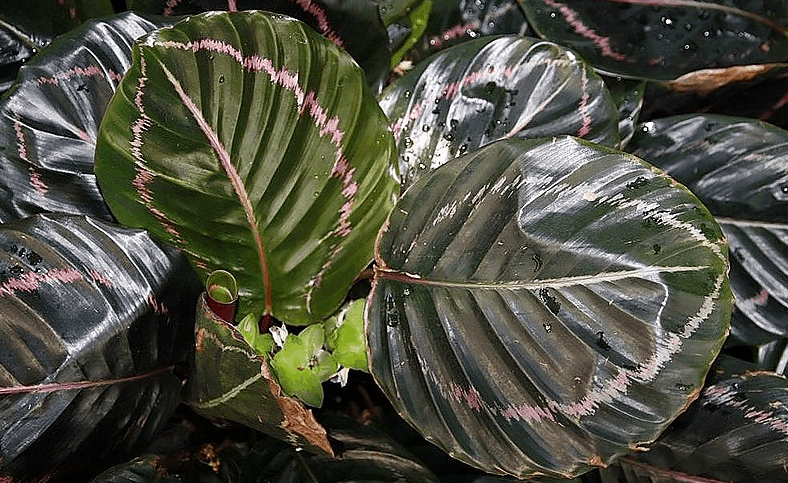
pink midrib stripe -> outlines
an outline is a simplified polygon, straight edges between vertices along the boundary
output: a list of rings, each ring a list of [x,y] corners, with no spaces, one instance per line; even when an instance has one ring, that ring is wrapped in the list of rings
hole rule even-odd
[[[202,131],[210,142],[231,182],[234,190],[243,208],[254,238],[260,261],[265,289],[265,315],[272,315],[272,299],[270,279],[265,252],[258,226],[251,203],[247,194],[242,180],[231,162],[229,154],[218,138],[217,134],[202,116],[200,110],[184,91],[180,83],[165,66],[160,65],[165,74],[184,104],[194,117]]]

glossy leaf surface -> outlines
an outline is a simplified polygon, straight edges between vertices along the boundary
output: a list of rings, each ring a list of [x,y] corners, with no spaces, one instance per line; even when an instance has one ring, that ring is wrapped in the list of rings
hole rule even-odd
[[[88,18],[112,15],[114,12],[110,0],[98,0],[87,2],[72,0],[30,0],[23,2],[5,1],[0,9],[0,94],[6,91],[16,77],[19,68],[42,48],[49,44],[54,37],[77,27]]]
[[[784,463],[788,457],[788,381],[782,376],[764,371],[731,377],[704,388],[698,400],[645,452],[638,454],[635,461],[625,461],[622,465],[634,465],[642,475],[652,475],[654,481],[697,481],[692,477],[722,481],[756,482],[761,481],[784,481],[788,476]],[[655,477],[672,474],[674,479],[659,479]]]
[[[168,16],[175,15],[195,14],[210,11],[228,11],[261,10],[287,15],[300,20],[350,54],[361,66],[365,72],[370,86],[379,91],[389,72],[389,56],[387,31],[380,17],[378,3],[371,0],[311,0],[307,1],[279,0],[189,0],[169,1],[159,0],[140,7],[152,13],[161,13]]]
[[[21,69],[16,83],[0,101],[0,195],[0,221],[4,222],[43,212],[62,212],[88,215],[109,221],[113,219],[98,189],[93,172],[93,160],[99,124],[121,78],[131,64],[131,45],[135,39],[161,26],[172,23],[173,19],[147,18],[129,13],[102,20],[90,22],[56,40]]]
[[[643,81],[616,78],[604,77],[605,83],[618,108],[619,116],[618,132],[621,139],[618,148],[621,149],[630,141],[633,135],[644,103],[644,99],[647,83]]]
[[[131,461],[114,467],[107,470],[96,477],[89,483],[177,483],[183,481],[179,478],[162,475],[161,459],[152,455],[135,459]]]
[[[172,28],[159,30],[134,48],[134,65],[122,82],[102,124],[97,152],[96,171],[102,188],[115,216],[124,224],[144,227],[185,250],[204,273],[219,268],[233,273],[239,283],[239,314],[271,315],[288,323],[305,324],[328,316],[339,306],[357,274],[372,258],[374,238],[392,204],[398,185],[393,177],[394,145],[385,117],[365,85],[362,71],[345,52],[294,19],[262,12],[239,12],[196,15]]]
[[[788,336],[788,173],[786,169],[786,150],[788,146],[788,132],[755,120],[717,115],[688,115],[659,119],[642,124],[628,148],[637,155],[660,167],[686,186],[707,206],[723,229],[731,249],[731,284],[736,301],[736,309],[732,321],[732,332],[735,337],[746,340],[752,338],[750,325],[776,336]]]
[[[600,78],[585,63],[563,47],[536,39],[511,37],[477,39],[445,50],[418,64],[410,73],[394,82],[381,94],[381,106],[391,121],[400,154],[399,164],[404,188],[427,171],[436,168],[451,159],[502,138],[517,137],[535,137],[564,134],[577,135],[592,141],[613,145],[618,142],[617,124],[618,118],[617,109]]]
[[[367,312],[367,333],[372,372],[400,414],[429,439],[457,458],[488,471],[525,476],[543,474],[568,477],[606,463],[637,445],[653,440],[695,396],[727,332],[731,298],[726,277],[727,253],[719,227],[695,197],[661,173],[631,155],[569,137],[501,141],[450,162],[420,179],[399,200],[378,240],[376,277]]]
[[[57,215],[40,215],[0,226],[0,432],[0,474],[21,481],[86,475],[148,441],[180,402],[181,380],[172,373],[174,367],[186,364],[193,347],[192,327],[195,301],[201,287],[186,259],[173,249],[152,240],[145,232],[120,228],[84,217]]]
[[[324,429],[315,419],[313,415],[296,399],[284,396],[263,355],[258,354],[246,341],[243,335],[231,324],[224,321],[208,308],[203,295],[197,304],[196,345],[194,366],[187,389],[187,403],[198,412],[213,419],[223,419],[240,423],[269,435],[313,451],[333,454]]]
[[[612,0],[601,2],[594,0],[527,0],[522,3],[529,23],[541,36],[574,49],[597,68],[605,72],[642,78],[672,79],[692,71],[709,68],[784,61],[788,56],[788,35],[785,27],[788,23],[788,3],[782,0],[762,1],[711,0],[697,1],[669,0]]]

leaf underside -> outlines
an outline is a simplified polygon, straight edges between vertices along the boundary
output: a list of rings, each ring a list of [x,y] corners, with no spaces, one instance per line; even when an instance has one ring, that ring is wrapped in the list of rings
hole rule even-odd
[[[721,232],[706,209],[688,191],[635,157],[570,137],[548,139],[500,141],[452,161],[420,179],[399,200],[378,240],[376,276],[367,312],[367,333],[372,372],[399,412],[427,438],[457,458],[489,471],[524,476],[542,474],[569,477],[606,463],[640,443],[653,440],[698,394],[704,377],[727,332],[731,298],[726,276],[727,254]]]

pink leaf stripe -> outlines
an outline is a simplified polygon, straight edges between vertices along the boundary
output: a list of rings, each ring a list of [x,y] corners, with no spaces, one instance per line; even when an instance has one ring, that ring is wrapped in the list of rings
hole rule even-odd
[[[741,413],[743,417],[756,423],[762,425],[769,427],[771,430],[782,433],[783,437],[788,436],[788,419],[785,414],[777,414],[768,410],[759,409],[749,404],[747,399],[741,397],[742,393],[724,385],[714,385],[707,388],[703,391],[703,404],[712,404],[732,408]]]
[[[103,69],[96,65],[91,65],[86,67],[81,67],[77,66],[59,74],[47,77],[40,77],[35,81],[39,85],[58,85],[60,81],[67,80],[77,77],[99,77],[107,79],[117,84],[122,79],[122,75],[110,69],[105,73]]]
[[[31,292],[37,290],[42,284],[57,283],[71,283],[81,280],[85,278],[81,272],[73,268],[66,268],[64,269],[51,269],[41,273],[30,271],[26,272],[18,277],[9,279],[0,284],[0,297],[5,296],[14,296],[20,292]],[[110,287],[113,284],[101,272],[95,269],[91,269],[87,271],[91,279],[100,284]]]
[[[487,69],[473,72],[467,75],[459,81],[448,84],[434,100],[429,99],[425,99],[413,104],[405,115],[392,124],[392,129],[395,139],[398,140],[403,130],[420,117],[422,113],[429,109],[430,102],[437,102],[443,99],[449,100],[455,97],[460,91],[460,89],[475,82],[490,80],[496,78],[510,78],[514,73],[513,68],[509,67],[497,71],[491,66]]]
[[[466,35],[473,37],[477,35],[476,31],[480,26],[480,21],[475,21],[470,23],[464,24],[456,25],[437,36],[425,40],[424,44],[437,49],[441,48],[444,42],[448,42],[454,39],[462,37]]]
[[[583,24],[582,19],[579,18],[579,14],[566,5],[554,0],[543,0],[545,4],[558,9],[561,13],[566,21],[575,31],[578,34],[594,43],[603,56],[611,58],[618,61],[629,62],[634,62],[634,59],[616,51],[610,44],[610,38],[601,35],[587,26]]]
[[[155,46],[164,48],[198,52],[203,51],[226,55],[235,60],[247,71],[266,73],[273,83],[293,94],[299,107],[299,114],[308,116],[319,130],[319,137],[327,137],[337,150],[331,177],[338,179],[342,182],[342,194],[346,201],[340,209],[338,224],[332,235],[341,238],[347,237],[351,232],[350,216],[355,203],[355,196],[359,187],[354,177],[355,168],[351,167],[344,154],[343,145],[344,131],[339,128],[339,117],[329,117],[328,111],[321,105],[316,92],[312,90],[305,92],[299,84],[298,73],[291,73],[285,66],[277,70],[272,60],[255,54],[246,56],[236,47],[218,39],[201,39],[185,43],[172,41],[154,42]],[[227,152],[212,129],[202,117],[194,103],[189,100],[182,88],[176,87],[205,134],[211,133],[209,138],[232,182],[236,193],[245,192],[242,180],[238,176]],[[321,270],[310,283],[310,290],[306,300],[311,301],[312,290],[320,285],[325,271],[330,267],[332,259],[341,251],[341,247],[336,244],[329,246],[329,257]],[[254,215],[250,204],[244,206],[251,223]],[[174,85],[178,82],[173,76],[170,80]]]
[[[140,64],[140,75],[135,96],[134,103],[139,113],[139,118],[131,125],[132,137],[130,144],[130,151],[136,163],[135,169],[136,174],[132,184],[136,190],[143,204],[162,226],[172,237],[175,243],[182,246],[184,242],[180,233],[163,212],[153,205],[153,195],[149,186],[156,176],[145,167],[147,163],[141,151],[143,144],[143,134],[152,124],[150,117],[146,114],[142,98],[147,79],[147,66],[145,58],[141,55]]]
[[[27,150],[27,145],[22,125],[18,117],[13,121],[13,127],[17,140],[17,154],[20,160],[30,163],[29,162]],[[31,184],[39,195],[44,196],[48,191],[48,187],[44,181],[41,178],[39,171],[32,165],[28,167],[28,172]]]

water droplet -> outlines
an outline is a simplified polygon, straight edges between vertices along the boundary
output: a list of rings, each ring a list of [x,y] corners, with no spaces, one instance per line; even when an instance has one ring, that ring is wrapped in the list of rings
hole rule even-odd
[[[558,15],[554,12],[551,12],[550,14],[550,18],[555,19],[557,16]]]
[[[659,244],[653,244],[652,247],[653,252],[655,255],[660,253],[662,248]]]
[[[495,90],[496,86],[495,82],[491,82],[493,81],[489,82],[485,85],[485,92],[489,94],[490,94]]]
[[[788,185],[784,185],[781,187],[781,191],[784,193],[788,194]]]
[[[705,30],[703,33],[703,36],[707,38],[711,36],[711,32],[709,30]]]
[[[540,269],[542,265],[542,261],[540,256],[538,255],[540,254],[535,254],[531,257],[534,263],[534,270],[533,268],[534,273],[538,272]]]
[[[543,323],[543,325],[545,332],[550,333],[552,329],[552,327],[550,323]]]
[[[450,121],[450,125],[451,129],[455,129],[458,127],[459,121],[456,119],[451,119]]]
[[[403,140],[404,147],[407,149],[408,148],[412,147],[413,143],[412,139],[409,137],[405,137]]]
[[[462,144],[459,148],[459,154],[464,154],[466,151],[467,153],[468,145],[466,144]]]
[[[21,266],[17,265],[13,265],[9,270],[10,274],[14,276],[18,276],[22,274],[24,270]]]
[[[428,132],[430,130],[430,126],[426,124],[425,123],[422,127],[422,131],[424,132]]]
[[[397,327],[399,323],[399,315],[393,295],[390,293],[386,293],[385,298],[385,310],[386,322],[388,326],[393,327]]]
[[[412,92],[411,90],[407,90],[403,93],[403,97],[406,99],[410,98],[412,94]]]
[[[320,193],[317,191],[314,192],[314,197],[318,197]]]
[[[35,265],[41,263],[42,259],[40,255],[33,251],[29,251],[25,256],[25,257],[31,265]]]
[[[219,79],[218,80],[219,83],[224,83],[225,79],[225,76],[224,75],[220,75]]]
[[[693,27],[694,26],[690,23],[688,23],[684,25],[685,30],[687,31],[691,31]]]
[[[560,310],[560,304],[553,295],[549,293],[548,289],[544,288],[539,289],[538,295],[544,304],[552,313],[557,315]]]
[[[446,132],[448,133],[444,133],[443,138],[448,141],[452,141],[454,138],[453,134],[450,132]]]
[[[595,343],[597,346],[604,350],[610,350],[611,346],[604,340],[604,331],[601,331],[597,332],[597,337],[598,337]]]
[[[404,288],[403,291],[403,295],[408,296],[410,295],[410,291],[409,288]]]
[[[648,185],[649,181],[648,179],[642,176],[639,176],[633,181],[629,183],[625,186],[629,189],[637,189],[645,186]]]
[[[661,19],[662,23],[666,25],[667,26],[673,26],[674,22],[674,20],[669,17],[662,16]]]

